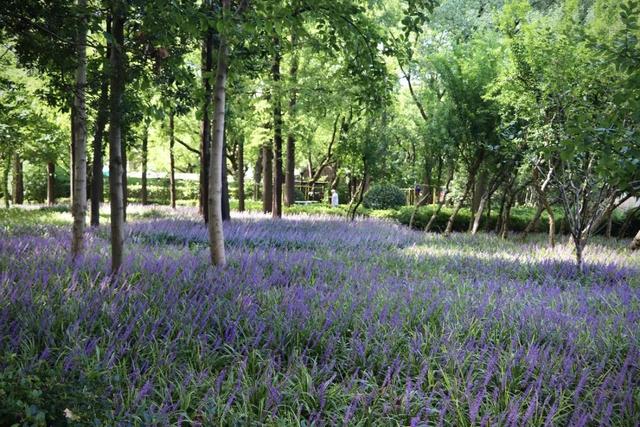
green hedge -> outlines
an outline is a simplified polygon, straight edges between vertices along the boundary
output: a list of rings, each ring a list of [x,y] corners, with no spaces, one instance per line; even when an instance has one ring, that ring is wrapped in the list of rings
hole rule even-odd
[[[403,191],[397,186],[389,184],[376,184],[369,189],[365,194],[363,199],[363,203],[366,208],[373,209],[387,209],[400,207],[406,203],[406,199]]]
[[[535,214],[536,209],[529,207],[516,207],[512,209],[509,224],[509,231],[523,232]],[[370,212],[371,217],[388,218],[396,220],[402,224],[408,225],[414,208],[409,206],[405,206],[394,210],[375,210]],[[417,229],[424,229],[436,208],[433,204],[419,208],[414,219],[413,227]],[[465,232],[468,230],[471,214],[469,208],[462,208],[454,220],[453,231]],[[443,207],[436,218],[431,228],[433,232],[443,231],[452,212],[452,208]],[[498,219],[498,210],[492,211],[489,220],[484,214],[481,224],[481,230],[494,230]],[[556,232],[561,233],[568,233],[566,226],[563,211],[555,207],[554,214],[556,225]],[[615,213],[612,223],[612,235],[617,236],[626,218],[623,214]],[[544,212],[533,232],[548,232],[548,215]],[[636,215],[627,230],[627,237],[632,237],[640,227],[640,215]],[[603,235],[606,227],[602,226],[597,232]]]

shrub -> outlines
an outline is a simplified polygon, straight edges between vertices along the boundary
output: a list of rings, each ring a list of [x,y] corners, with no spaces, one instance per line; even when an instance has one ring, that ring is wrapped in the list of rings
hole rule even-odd
[[[395,185],[387,184],[377,184],[373,186],[365,193],[363,202],[365,207],[371,209],[387,209],[400,207],[406,203],[406,199],[403,191]]]

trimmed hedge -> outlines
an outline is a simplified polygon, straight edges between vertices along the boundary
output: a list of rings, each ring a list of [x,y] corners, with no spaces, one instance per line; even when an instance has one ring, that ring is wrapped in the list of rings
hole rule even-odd
[[[509,221],[509,231],[523,232],[535,214],[536,209],[531,207],[513,207]],[[414,207],[404,206],[395,210],[371,210],[370,215],[376,217],[393,219],[404,225],[409,225],[410,220]],[[416,213],[413,225],[415,229],[423,230],[437,207],[433,205],[421,206]],[[472,215],[468,208],[462,208],[454,220],[453,231],[467,232]],[[452,208],[443,207],[436,218],[430,231],[437,232],[443,231],[452,212]],[[485,213],[479,229],[493,231],[498,220],[498,211],[493,209],[488,220]],[[566,234],[568,230],[565,223],[563,210],[555,208],[554,213],[557,233]],[[626,218],[625,214],[617,213],[613,216],[612,227],[612,235],[617,236]],[[640,214],[636,214],[628,227],[625,237],[633,237],[640,227]],[[548,232],[548,215],[544,212],[533,232]],[[596,233],[604,234],[607,227],[603,225]]]
[[[403,191],[397,186],[389,184],[375,184],[364,195],[363,203],[366,208],[373,209],[387,209],[400,207],[406,203],[406,199]]]

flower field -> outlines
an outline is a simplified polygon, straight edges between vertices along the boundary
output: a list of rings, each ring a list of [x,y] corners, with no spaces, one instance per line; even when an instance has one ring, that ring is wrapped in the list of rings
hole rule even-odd
[[[596,239],[587,249],[585,275],[576,276],[570,244],[547,250],[544,235],[528,243],[499,240],[493,236],[427,235],[388,222],[365,219],[351,223],[337,217],[290,216],[283,220],[272,220],[257,214],[237,215],[224,227],[229,263],[225,269],[210,268],[206,229],[192,209],[184,208],[175,213],[137,209],[128,225],[123,277],[109,281],[108,226],[88,231],[88,255],[75,266],[69,260],[70,228],[61,221],[29,221],[29,211],[21,221],[0,223],[0,425],[258,425],[413,425],[489,426],[598,425],[633,426],[640,424],[640,260],[617,244]]]

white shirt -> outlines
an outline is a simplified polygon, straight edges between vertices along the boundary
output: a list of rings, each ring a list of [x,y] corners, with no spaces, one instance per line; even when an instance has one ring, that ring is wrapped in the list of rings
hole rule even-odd
[[[337,192],[333,192],[331,198],[331,206],[333,207],[337,207],[339,203],[339,196]]]

